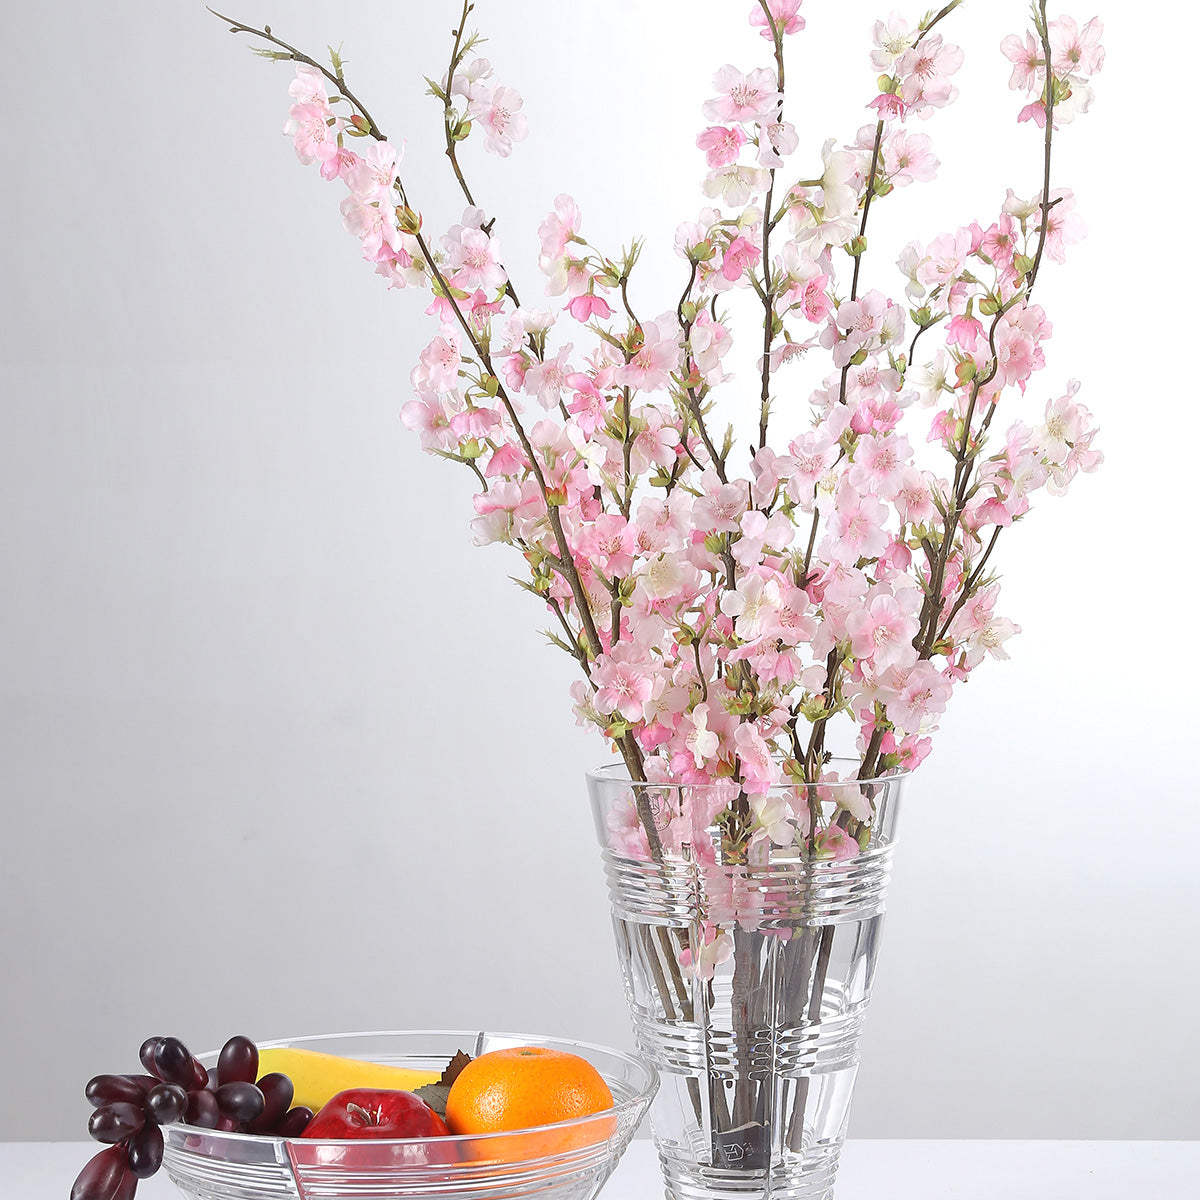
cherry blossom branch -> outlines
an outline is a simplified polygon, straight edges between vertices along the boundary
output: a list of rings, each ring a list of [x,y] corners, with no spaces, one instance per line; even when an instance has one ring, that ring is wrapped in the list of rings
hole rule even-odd
[[[964,3],[964,0],[950,0],[928,23],[923,26],[914,46],[919,46],[928,34],[944,19]]]
[[[321,73],[324,78],[334,86],[339,94],[359,111],[368,128],[359,130],[379,141],[387,141],[364,104],[346,85],[339,66],[336,75],[318,61],[273,34],[268,24],[259,29],[245,24],[223,15],[211,7],[205,6],[209,12],[230,26],[229,32],[250,34],[281,48],[284,53],[277,54],[267,51],[253,51],[277,61],[294,61],[305,64]]]
[[[456,130],[451,121],[454,74],[461,64],[463,53],[462,42],[466,21],[474,6],[471,0],[464,0],[462,12],[457,27],[453,31],[454,38],[443,97],[443,121],[447,155],[464,196],[471,206],[476,207],[476,203],[459,164],[456,148],[457,143]]]
[[[763,278],[761,293],[764,310],[763,345],[763,362],[761,372],[759,439],[758,446],[760,450],[766,446],[770,409],[771,351],[776,332],[775,325],[774,296],[770,258],[771,215],[777,168],[772,166],[769,172],[770,179],[764,209],[762,231],[762,256]],[[776,87],[780,97],[777,119],[782,122],[786,81],[782,31],[772,14],[767,0],[758,0],[773,40],[777,79]],[[770,135],[766,127],[760,126],[760,137],[770,141]]]
[[[1026,295],[1031,295],[1039,273],[1049,230],[1049,213],[1053,205],[1050,199],[1052,141],[1053,135],[1053,117],[1056,100],[1052,61],[1053,53],[1049,38],[1047,15],[1047,0],[1039,0],[1039,13],[1038,32],[1041,38],[1046,70],[1044,171],[1041,208],[1042,212],[1041,227],[1038,246],[1026,290]]]
[[[871,166],[867,183],[864,205],[858,236],[855,244],[857,249],[853,273],[850,300],[857,300],[861,267],[866,248],[865,236],[870,210],[874,196],[882,142],[885,125],[884,119],[880,119],[877,123],[872,152]],[[845,375],[843,375],[843,402],[845,387]]]
[[[982,557],[964,584],[957,600],[944,622],[938,633],[935,644],[944,639],[955,618],[971,597],[983,576],[983,572],[999,538],[1002,528],[998,526],[993,529],[991,537]]]
[[[553,563],[569,585],[592,655],[599,656],[603,648],[587,596],[575,564],[557,505],[552,501],[543,471],[527,434],[490,358],[490,353],[465,315],[418,225],[412,232],[432,277],[447,300],[475,353],[497,385],[497,394],[517,435],[539,488],[559,553]],[[290,58],[315,68],[360,112],[368,128],[362,131],[380,141],[388,140],[359,99],[349,90],[340,74],[333,74],[314,59],[273,35],[267,25],[261,31],[213,12],[220,19],[229,23],[233,33],[244,32],[264,39],[280,47]],[[633,779],[644,779],[642,754],[633,736],[626,733],[617,741]],[[647,833],[653,847],[658,838],[651,815]],[[396,187],[407,207],[407,194],[397,174]]]
[[[989,332],[990,366],[987,373],[974,379],[963,427],[962,440],[956,452],[955,482],[945,526],[922,615],[922,628],[914,642],[922,659],[930,657],[938,640],[937,631],[946,604],[941,595],[946,569],[954,544],[962,508],[971,479],[977,454],[968,457],[974,413],[981,390],[993,381],[1000,367],[995,338],[1000,321],[1008,310],[1028,298],[1039,274],[1049,230],[1049,214],[1054,202],[1050,200],[1055,97],[1055,84],[1047,18],[1047,0],[1037,0],[1037,23],[1045,61],[1045,132],[1043,158],[1043,191],[1041,207],[1042,216],[1038,245],[1033,264],[1021,290],[995,313]],[[993,397],[991,409],[985,421],[989,424],[998,400]]]

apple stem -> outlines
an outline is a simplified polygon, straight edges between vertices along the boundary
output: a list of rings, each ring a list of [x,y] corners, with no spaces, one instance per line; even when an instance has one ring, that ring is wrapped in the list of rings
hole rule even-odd
[[[353,1103],[348,1103],[346,1107],[347,1114],[355,1117],[363,1126],[377,1126],[382,1124],[382,1105],[373,1112]]]

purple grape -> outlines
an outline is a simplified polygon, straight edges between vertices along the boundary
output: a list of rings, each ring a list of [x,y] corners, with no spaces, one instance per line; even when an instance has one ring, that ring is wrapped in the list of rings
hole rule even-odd
[[[154,1064],[154,1054],[163,1037],[152,1037],[145,1040],[142,1044],[139,1051],[139,1059],[146,1070],[151,1074],[157,1077],[157,1070]]]
[[[146,1097],[145,1108],[152,1120],[161,1125],[177,1122],[183,1115],[188,1106],[188,1094],[177,1085],[167,1084],[159,1084]]]
[[[257,1087],[264,1094],[265,1106],[261,1116],[247,1125],[246,1132],[254,1134],[271,1133],[290,1107],[294,1094],[294,1087],[289,1077],[283,1073],[274,1072],[266,1075],[257,1081]]]
[[[194,1087],[195,1079],[192,1054],[178,1038],[166,1037],[158,1040],[153,1052],[154,1073],[165,1082],[176,1084],[187,1089]]]
[[[220,1132],[240,1132],[240,1124],[233,1116],[223,1115],[218,1119],[215,1129]]]
[[[114,1194],[113,1200],[134,1200],[138,1179],[132,1172],[128,1172]]]
[[[125,1148],[115,1144],[94,1156],[84,1167],[74,1182],[70,1195],[70,1200],[116,1200],[128,1180],[134,1178],[128,1168]]]
[[[117,1102],[94,1110],[88,1122],[88,1131],[91,1137],[100,1142],[110,1144],[118,1143],[135,1134],[144,1126],[146,1120],[144,1110],[138,1105],[122,1102]]]
[[[227,1041],[221,1051],[217,1061],[218,1085],[237,1082],[254,1083],[257,1077],[259,1055],[256,1045],[248,1038],[238,1034]]]
[[[160,1167],[164,1151],[164,1139],[159,1126],[153,1123],[148,1123],[128,1141],[126,1149],[129,1169],[135,1177],[142,1179],[153,1175]]]
[[[90,1104],[97,1108],[117,1102],[122,1102],[140,1105],[147,1094],[140,1082],[136,1082],[134,1077],[114,1074],[102,1074],[91,1078],[85,1088],[85,1095]]]
[[[240,1081],[221,1084],[216,1090],[215,1098],[223,1114],[230,1116],[239,1122],[247,1124],[255,1121],[263,1114],[265,1107],[265,1095],[254,1083]]]
[[[203,1090],[188,1093],[185,1122],[190,1125],[203,1128],[215,1128],[221,1115],[217,1101],[213,1093]]]
[[[196,1058],[192,1058],[192,1064],[193,1078],[188,1090],[198,1090],[208,1087],[209,1075],[208,1069]]]
[[[272,1131],[275,1136],[283,1138],[292,1138],[301,1136],[314,1114],[311,1109],[303,1106],[298,1106],[287,1111]]]

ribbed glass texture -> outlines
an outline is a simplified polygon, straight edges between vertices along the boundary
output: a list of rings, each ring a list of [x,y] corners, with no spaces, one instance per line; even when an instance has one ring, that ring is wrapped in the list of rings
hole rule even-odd
[[[439,1200],[470,1196],[471,1200],[592,1200],[609,1177],[644,1116],[658,1080],[652,1068],[627,1054],[587,1044],[522,1035],[475,1032],[391,1032],[316,1036],[263,1044],[296,1046],[377,1063],[440,1072],[459,1049],[475,1057],[488,1051],[535,1044],[581,1055],[596,1067],[613,1093],[615,1107],[595,1116],[514,1133],[420,1139],[367,1139],[348,1141],[274,1138],[204,1130],[179,1124],[164,1127],[164,1169],[185,1196],[199,1200],[394,1200],[400,1196]],[[208,1066],[215,1062],[216,1053],[200,1057]]]
[[[639,1051],[662,1075],[650,1117],[669,1196],[682,1200],[757,1197],[827,1200],[832,1196],[839,1155],[846,1134],[861,1028],[867,1012],[881,933],[902,781],[895,779],[820,787],[801,822],[857,830],[859,841],[836,858],[800,834],[786,847],[760,835],[747,853],[747,838],[730,837],[730,822],[707,824],[724,802],[704,796],[704,787],[633,784],[608,769],[589,775],[589,787],[609,887],[617,948]],[[866,819],[850,821],[842,815],[850,808]],[[644,836],[648,818],[657,836]]]

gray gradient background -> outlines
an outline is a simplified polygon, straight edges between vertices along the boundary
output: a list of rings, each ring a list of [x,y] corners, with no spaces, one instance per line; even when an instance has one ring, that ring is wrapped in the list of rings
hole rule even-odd
[[[603,749],[573,726],[566,695],[571,665],[541,643],[532,602],[504,579],[519,564],[469,544],[470,480],[423,454],[398,421],[409,365],[430,329],[413,295],[386,294],[339,225],[338,190],[299,166],[281,133],[290,69],[257,61],[195,2],[5,4],[8,137],[3,171],[0,589],[0,1139],[79,1138],[86,1120],[81,1085],[97,1071],[130,1069],[143,1036],[174,1031],[201,1050],[237,1030],[264,1037],[339,1029],[480,1025],[630,1044],[581,774]],[[1009,664],[989,664],[956,698],[932,756],[912,787],[852,1130],[868,1137],[1183,1138],[1199,1135],[1194,771],[1195,548],[1183,520],[1194,509],[1195,379],[1168,348],[1195,343],[1181,281],[1197,277],[1193,227],[1149,174],[1183,157],[1192,83],[1172,76],[1138,6],[1107,4],[1109,60],[1093,114],[1063,135],[1059,179],[1076,187],[1093,236],[1039,288],[1057,330],[1024,416],[1076,373],[1102,425],[1107,464],[1065,503],[1047,499],[1002,543],[1006,612],[1024,627]],[[635,231],[651,238],[636,299],[645,312],[666,309],[679,288],[672,230],[699,207],[698,108],[716,66],[765,57],[738,2],[479,0],[500,75],[524,92],[533,133],[507,164],[464,151],[524,294],[537,296],[536,225],[559,190],[575,192],[591,236],[609,247]],[[940,181],[881,204],[866,283],[898,288],[884,251],[996,209],[1008,185],[1037,190],[1037,133],[1017,127],[998,40],[1024,23],[1025,3],[972,4],[954,20],[969,57],[961,105],[928,126],[944,164]],[[420,74],[441,72],[454,4],[227,0],[308,48],[344,38],[352,81],[394,137],[409,136],[407,175],[435,230],[458,218]],[[828,134],[851,137],[872,84],[865,39],[876,5],[810,0],[790,71],[808,161]]]

